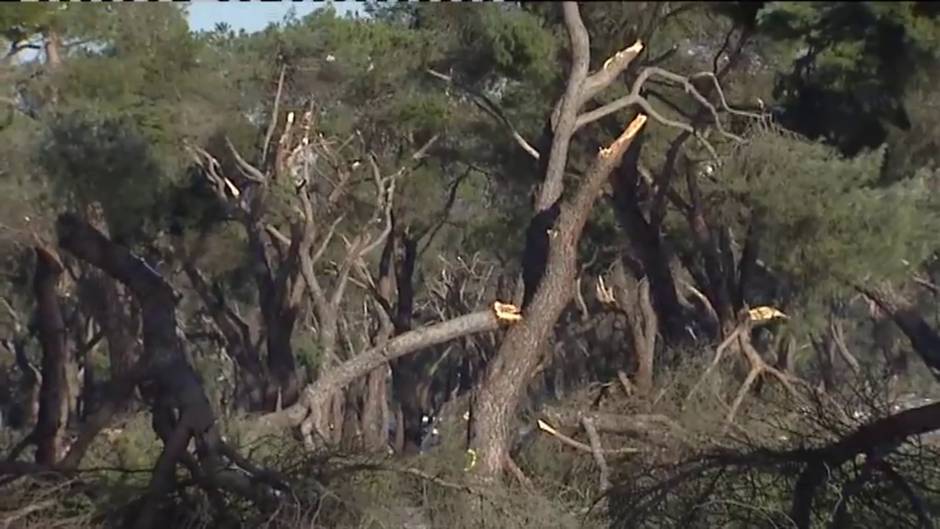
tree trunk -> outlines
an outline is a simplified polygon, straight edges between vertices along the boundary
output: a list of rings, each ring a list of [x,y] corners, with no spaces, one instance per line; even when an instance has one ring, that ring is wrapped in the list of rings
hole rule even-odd
[[[824,335],[820,338],[813,338],[812,342],[817,355],[820,373],[822,378],[821,383],[823,392],[828,392],[835,389],[835,376],[833,367],[834,345],[828,335]]]
[[[34,291],[37,302],[37,317],[39,336],[43,351],[41,367],[42,379],[40,388],[38,417],[35,430],[36,452],[36,463],[43,465],[53,465],[62,457],[69,410],[69,395],[66,365],[68,361],[67,332],[58,299],[58,281],[64,269],[57,257],[45,248],[35,247],[36,261]]]
[[[912,346],[927,366],[934,378],[940,379],[940,336],[924,319],[914,304],[887,286],[877,286],[868,288],[858,286],[855,288],[872,300],[886,313],[890,316],[910,341]]]
[[[721,255],[718,244],[706,220],[702,198],[698,183],[698,178],[693,168],[686,167],[686,178],[692,210],[688,216],[688,222],[697,247],[703,259],[706,279],[705,292],[719,319],[720,332],[722,338],[731,334],[737,325],[727,273],[722,265]]]
[[[309,251],[310,238],[307,224],[298,222],[291,225],[291,237],[284,256],[275,268],[269,255],[269,241],[265,237],[265,227],[258,218],[264,209],[266,190],[259,189],[253,198],[251,212],[244,217],[243,223],[248,236],[248,245],[254,261],[253,267],[262,318],[265,326],[267,351],[266,362],[267,372],[271,378],[267,387],[265,407],[270,410],[278,406],[288,406],[296,402],[301,387],[291,342],[293,331],[298,313],[296,284],[302,263],[301,253]]]
[[[524,311],[523,319],[509,330],[496,356],[490,363],[476,403],[474,447],[479,459],[475,470],[478,476],[486,480],[499,478],[507,461],[512,431],[512,422],[523,392],[538,366],[541,354],[548,344],[558,318],[570,301],[577,272],[577,252],[581,234],[602,187],[645,121],[645,117],[638,116],[610,148],[601,150],[573,199],[561,206],[557,229],[551,237],[549,256],[545,275],[538,286],[529,309]],[[574,131],[572,123],[576,118],[577,106],[569,108],[564,104],[557,129]],[[552,149],[563,148],[567,154],[568,142],[554,143]]]
[[[285,311],[268,308],[265,315],[265,321],[267,333],[267,367],[275,386],[270,388],[269,395],[268,409],[272,409],[276,406],[287,406],[293,404],[299,396],[300,382],[296,369],[296,364],[291,343],[291,339],[296,318],[296,311],[292,309]]]
[[[127,286],[137,299],[141,309],[147,378],[145,384],[152,388],[154,429],[165,445],[153,472],[147,498],[138,514],[136,528],[151,528],[162,522],[158,516],[167,495],[174,488],[176,464],[186,455],[186,449],[191,439],[196,438],[196,451],[200,465],[194,471],[200,473],[200,483],[209,487],[220,487],[252,499],[258,498],[253,478],[239,471],[227,470],[229,464],[222,459],[222,453],[232,453],[223,443],[217,429],[215,416],[198,377],[186,357],[177,327],[176,306],[178,299],[172,288],[155,270],[125,248],[112,242],[98,231],[75,215],[65,214],[58,218],[56,225],[60,245],[75,256],[98,268]]]
[[[199,296],[216,326],[224,337],[227,351],[236,362],[236,377],[235,404],[236,408],[251,411],[259,411],[265,409],[267,373],[256,348],[249,325],[236,314],[227,304],[221,292],[214,295],[200,272],[187,257],[183,256],[182,260],[183,268],[193,288]]]
[[[137,341],[135,337],[139,324],[121,295],[118,284],[111,278],[105,277],[91,270],[79,285],[79,295],[88,312],[96,321],[104,334],[108,347],[110,380],[117,380],[124,376],[137,361]]]
[[[658,328],[656,314],[651,304],[650,283],[646,279],[634,283],[634,293],[630,293],[625,268],[621,260],[617,262],[614,271],[614,284],[616,288],[614,295],[618,305],[627,319],[636,363],[635,383],[638,393],[643,396],[647,396],[651,393],[653,386],[653,374],[655,351],[655,346]]]
[[[391,362],[393,395],[401,410],[402,423],[398,425],[402,432],[402,445],[395,448],[403,453],[414,454],[419,452],[422,439],[422,416],[431,413],[429,396],[431,381],[424,375],[430,352],[425,351],[403,357]],[[405,229],[396,237],[390,237],[393,259],[390,264],[394,270],[397,299],[394,317],[395,333],[400,334],[411,330],[413,323],[412,318],[414,307],[414,277],[417,254],[417,241],[409,235],[409,230]]]
[[[388,426],[389,418],[387,377],[388,373],[388,366],[383,366],[374,370],[367,375],[365,396],[361,420],[365,447],[369,451],[376,452],[384,450],[388,445]]]
[[[613,202],[618,221],[642,265],[643,274],[648,278],[653,305],[661,323],[661,330],[665,339],[671,343],[684,340],[686,335],[683,329],[683,309],[678,296],[675,279],[672,273],[669,257],[665,249],[658,224],[647,221],[638,202],[637,188],[639,184],[638,161],[642,145],[642,135],[624,157],[624,161],[618,169],[613,171],[610,179],[613,191]]]

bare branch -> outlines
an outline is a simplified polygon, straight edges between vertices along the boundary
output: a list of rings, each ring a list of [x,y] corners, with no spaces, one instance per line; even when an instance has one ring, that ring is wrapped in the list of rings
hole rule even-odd
[[[628,95],[624,96],[591,111],[581,114],[577,119],[577,129],[629,106],[638,106],[655,120],[664,125],[682,130],[694,136],[709,152],[717,160],[717,153],[712,145],[691,124],[667,118],[660,113],[640,94],[646,83],[654,77],[659,77],[679,85],[705,109],[711,114],[717,131],[723,136],[737,142],[744,142],[743,138],[724,129],[717,108],[695,87],[691,80],[702,76],[711,79],[719,97],[721,110],[730,114],[755,119],[762,118],[760,114],[731,108],[728,104],[716,75],[710,72],[705,72],[686,77],[655,66],[650,66],[641,71],[634,82]]]
[[[537,161],[540,157],[540,153],[519,132],[511,122],[499,106],[484,94],[465,84],[457,82],[453,77],[442,73],[428,67],[427,73],[437,78],[452,84],[463,90],[472,96],[471,100],[481,109],[504,125],[509,131],[511,136],[524,151]]]
[[[582,96],[582,104],[596,96],[601,91],[609,86],[632,62],[644,48],[643,44],[639,40],[630,46],[620,51],[605,61],[601,69],[588,77],[585,81]]]
[[[340,214],[333,222],[321,242],[319,247],[314,252],[310,259],[314,265],[321,258],[335,234],[337,226],[345,219],[345,214]]]
[[[554,134],[543,183],[536,201],[536,211],[542,211],[547,209],[561,197],[564,188],[563,179],[571,139],[577,129],[576,125],[578,113],[582,105],[582,93],[585,80],[588,74],[590,55],[588,34],[580,16],[577,2],[563,2],[562,9],[571,44],[571,67],[565,92],[558,104],[552,119]]]
[[[265,138],[263,147],[261,160],[263,165],[267,162],[268,152],[278,120],[279,109],[286,72],[286,65],[282,65],[280,73],[270,123]]]
[[[582,424],[588,436],[590,443],[591,452],[600,472],[599,481],[599,488],[601,495],[611,488],[610,477],[610,472],[603,454],[603,447],[600,438],[592,420],[588,417],[582,417]]]
[[[592,453],[593,451],[592,447],[574,439],[560,432],[544,421],[538,419],[538,426],[540,430],[556,438],[564,444],[581,451]],[[617,455],[624,454],[633,454],[641,451],[635,448],[609,449],[604,449],[600,448],[599,452],[605,454],[613,454]]]
[[[266,180],[264,174],[257,168],[245,160],[227,137],[226,136],[225,141],[232,154],[235,159],[237,166],[244,177],[256,183],[263,184]]]
[[[314,405],[341,388],[387,362],[435,345],[468,335],[497,330],[500,324],[493,311],[488,309],[476,312],[401,334],[391,339],[383,347],[374,347],[353,356],[347,361],[326,373],[319,379],[304,390],[301,401],[280,413],[271,414],[262,419],[271,424],[288,426],[300,424]]]

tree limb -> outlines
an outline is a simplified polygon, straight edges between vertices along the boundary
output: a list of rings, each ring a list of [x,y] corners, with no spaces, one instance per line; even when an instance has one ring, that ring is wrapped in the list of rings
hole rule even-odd
[[[499,329],[499,322],[491,309],[473,313],[401,334],[389,340],[382,346],[372,348],[352,356],[350,359],[326,372],[321,378],[306,387],[299,402],[279,413],[269,414],[261,419],[269,424],[284,426],[293,426],[300,425],[316,403],[387,362],[435,345],[468,335]]]

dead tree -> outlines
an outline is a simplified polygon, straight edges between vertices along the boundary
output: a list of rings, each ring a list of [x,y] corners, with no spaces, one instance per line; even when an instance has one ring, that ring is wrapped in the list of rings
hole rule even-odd
[[[653,372],[656,341],[659,329],[655,310],[651,301],[651,289],[649,280],[634,281],[631,289],[623,262],[619,260],[614,266],[610,288],[605,287],[602,276],[598,278],[597,293],[600,301],[622,313],[626,319],[630,333],[633,354],[636,361],[636,369],[634,380],[638,392],[643,396],[648,396],[653,387]]]
[[[66,428],[69,414],[69,394],[66,368],[69,352],[66,327],[58,297],[58,284],[64,269],[58,257],[45,247],[35,247],[36,267],[34,282],[34,291],[37,303],[37,320],[39,337],[43,352],[41,365],[42,381],[40,387],[38,417],[34,434],[36,446],[36,462],[41,465],[54,465],[63,454]]]

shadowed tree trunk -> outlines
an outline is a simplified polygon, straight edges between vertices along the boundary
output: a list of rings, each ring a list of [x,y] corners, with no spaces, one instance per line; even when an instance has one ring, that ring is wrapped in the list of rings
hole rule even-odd
[[[396,401],[401,408],[401,422],[398,426],[402,431],[402,446],[396,446],[397,450],[409,454],[418,453],[422,438],[422,416],[431,412],[430,401],[431,380],[425,376],[428,355],[427,351],[399,358],[391,363],[392,371],[393,392]],[[411,330],[413,325],[412,318],[414,307],[414,277],[417,254],[417,242],[406,229],[398,236],[393,250],[394,260],[392,264],[394,269],[397,298],[393,316],[396,335]]]
[[[665,248],[659,224],[656,220],[657,215],[653,215],[653,222],[647,220],[640,206],[638,192],[640,183],[638,163],[643,143],[642,132],[625,156],[621,166],[612,172],[610,180],[613,191],[613,202],[618,221],[638,259],[642,265],[642,273],[648,278],[652,302],[661,323],[660,329],[668,343],[686,339],[683,329],[683,311],[670,264],[670,260]]]
[[[730,335],[737,325],[731,293],[731,285],[728,281],[729,275],[723,265],[722,257],[717,239],[712,229],[706,221],[702,195],[698,184],[699,177],[694,168],[686,167],[686,180],[691,206],[691,210],[688,215],[688,222],[698,251],[702,257],[705,274],[705,293],[719,319],[720,337],[724,338]]]
[[[267,351],[267,370],[273,382],[268,388],[266,403],[267,409],[273,409],[277,406],[291,404],[296,401],[301,385],[298,375],[291,340],[298,315],[299,296],[294,295],[298,289],[302,295],[302,289],[294,286],[303,281],[299,278],[300,252],[308,251],[310,240],[303,232],[307,227],[296,224],[291,227],[294,234],[286,251],[286,256],[275,269],[267,255],[266,243],[260,236],[264,229],[258,221],[249,228],[249,243],[256,260],[255,275],[259,296],[259,303],[265,326]]]
[[[36,452],[36,463],[43,465],[54,465],[63,454],[64,441],[69,411],[69,396],[66,364],[68,360],[67,331],[58,298],[58,281],[64,269],[58,257],[45,248],[35,247],[36,265],[34,283],[34,291],[37,303],[37,320],[39,337],[43,352],[41,366],[42,380],[40,388],[38,417],[35,430]]]
[[[259,353],[255,345],[249,325],[227,305],[226,300],[221,297],[221,293],[214,293],[201,274],[192,263],[190,259],[184,256],[182,260],[183,269],[196,293],[201,299],[224,339],[227,352],[234,358],[237,365],[235,401],[236,408],[252,411],[259,411],[265,408],[267,372],[261,361]]]
[[[77,216],[66,214],[58,217],[56,229],[61,247],[127,286],[140,305],[143,327],[144,362],[146,394],[153,396],[153,429],[163,441],[164,447],[154,469],[147,495],[135,522],[135,528],[151,528],[161,523],[159,515],[167,496],[175,486],[177,464],[182,463],[189,467],[191,473],[198,475],[201,486],[211,489],[221,488],[253,501],[261,507],[269,504],[270,493],[260,490],[259,476],[245,467],[241,458],[222,442],[214,414],[197,375],[188,361],[180,337],[176,316],[177,294],[158,272],[125,248],[114,243]],[[194,437],[198,462],[192,459],[186,448]],[[233,464],[225,459],[239,460],[242,470],[228,469]]]
[[[924,362],[934,377],[940,380],[940,335],[928,324],[914,304],[887,285],[880,285],[867,288],[859,286],[855,288],[877,304],[879,308],[889,315],[910,341],[912,346]]]

